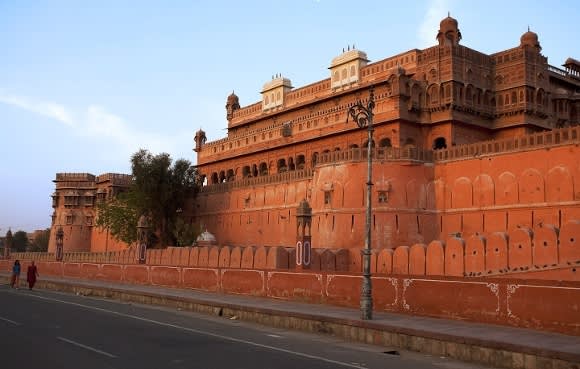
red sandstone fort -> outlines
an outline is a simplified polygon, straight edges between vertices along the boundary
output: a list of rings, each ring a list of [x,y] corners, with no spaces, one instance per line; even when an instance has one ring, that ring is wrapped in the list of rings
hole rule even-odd
[[[219,244],[237,246],[289,246],[295,243],[295,208],[305,198],[313,208],[313,246],[326,248],[360,248],[363,243],[366,181],[366,131],[347,121],[347,109],[360,99],[368,99],[370,86],[375,92],[373,159],[373,249],[382,249],[446,239],[450,234],[466,239],[472,235],[486,236],[499,232],[550,226],[560,229],[566,223],[580,219],[580,180],[578,124],[580,120],[580,62],[570,58],[564,63],[565,70],[551,66],[542,54],[538,36],[530,31],[524,33],[516,47],[488,56],[460,44],[461,35],[456,19],[448,17],[441,21],[437,45],[424,50],[413,50],[372,63],[364,52],[353,48],[334,58],[330,64],[330,78],[299,88],[293,88],[289,79],[278,76],[264,84],[261,101],[242,108],[233,92],[226,101],[228,137],[208,143],[202,130],[194,135],[198,169],[207,184],[186,211],[192,222],[201,224],[215,235]],[[65,225],[68,251],[94,251],[115,250],[123,247],[93,228],[95,202],[114,196],[118,188],[127,184],[130,176],[107,174],[99,176],[57,173],[55,182],[53,226]]]
[[[208,143],[202,129],[195,133],[197,167],[205,182],[200,192],[183,211],[184,217],[215,235],[216,246],[149,250],[146,268],[135,265],[134,250],[112,239],[106,230],[94,228],[95,202],[106,201],[129,183],[129,175],[113,174],[57,173],[51,235],[63,226],[66,266],[52,267],[57,274],[109,279],[350,305],[357,305],[365,224],[368,132],[347,119],[347,110],[359,101],[367,101],[371,88],[374,92],[374,137],[372,145],[372,267],[376,308],[428,315],[444,315],[482,321],[492,321],[580,334],[577,316],[568,302],[578,298],[580,251],[580,62],[569,57],[561,69],[551,65],[542,53],[538,35],[528,30],[513,48],[487,55],[462,45],[458,22],[449,16],[441,21],[435,46],[421,50],[415,49],[371,63],[365,52],[349,47],[329,63],[329,78],[295,89],[289,79],[277,75],[263,85],[261,101],[242,107],[233,92],[226,101],[227,137]],[[312,207],[312,271],[302,273],[293,272],[293,246],[296,241],[297,209],[303,199]],[[474,297],[459,304],[449,297],[455,293]],[[536,307],[528,301],[551,296]],[[49,252],[56,248],[52,237]],[[546,314],[557,314],[556,322]]]

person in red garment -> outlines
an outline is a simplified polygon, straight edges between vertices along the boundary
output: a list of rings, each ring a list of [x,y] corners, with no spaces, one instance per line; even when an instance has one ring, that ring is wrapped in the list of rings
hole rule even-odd
[[[31,263],[28,268],[27,271],[27,280],[29,285],[29,289],[32,290],[35,284],[38,275],[38,271],[34,261],[31,261]]]

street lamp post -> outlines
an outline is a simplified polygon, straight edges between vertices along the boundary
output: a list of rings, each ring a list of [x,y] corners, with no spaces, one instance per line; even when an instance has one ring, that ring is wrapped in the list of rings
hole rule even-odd
[[[137,262],[140,264],[146,264],[146,257],[148,245],[149,233],[149,229],[150,227],[148,219],[146,215],[141,215],[138,221],[137,230],[138,234],[137,257]]]
[[[374,130],[373,125],[374,93],[373,88],[371,88],[369,98],[366,107],[360,99],[355,105],[350,107],[348,111],[347,122],[350,115],[359,128],[367,128],[368,137],[367,150],[367,184],[365,239],[365,244],[362,251],[363,261],[363,278],[360,304],[361,310],[361,318],[364,320],[371,320],[373,307],[372,300],[371,270],[370,266],[371,262],[371,222],[372,200],[372,140]]]
[[[59,226],[59,227],[56,234],[56,248],[55,257],[57,261],[62,261],[63,259],[63,252],[64,232],[62,226]]]

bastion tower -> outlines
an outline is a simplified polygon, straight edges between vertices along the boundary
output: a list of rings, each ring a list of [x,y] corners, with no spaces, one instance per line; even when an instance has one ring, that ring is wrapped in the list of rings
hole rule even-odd
[[[56,189],[52,195],[52,202],[53,210],[51,226],[51,235],[48,252],[56,252],[56,233],[61,226],[64,232],[64,252],[85,251],[111,251],[125,248],[128,246],[115,240],[109,235],[107,230],[101,230],[95,227],[96,209],[97,204],[111,199],[130,185],[131,181],[131,175],[108,173],[97,176],[87,173],[57,173],[54,181]]]

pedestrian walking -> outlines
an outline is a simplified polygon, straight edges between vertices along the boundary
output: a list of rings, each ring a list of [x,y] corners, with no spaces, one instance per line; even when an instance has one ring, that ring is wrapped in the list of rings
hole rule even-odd
[[[14,288],[18,289],[19,287],[19,279],[21,271],[21,266],[19,260],[15,260],[15,261],[12,268],[12,272],[11,287]]]
[[[27,271],[27,281],[29,285],[29,290],[32,290],[34,286],[38,276],[38,270],[33,260],[31,263],[28,268]]]

